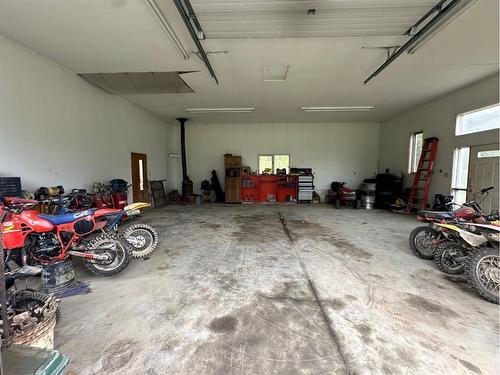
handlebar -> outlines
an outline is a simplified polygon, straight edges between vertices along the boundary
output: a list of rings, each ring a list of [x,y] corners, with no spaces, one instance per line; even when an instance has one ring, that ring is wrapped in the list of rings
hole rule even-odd
[[[489,191],[494,189],[494,186],[489,186],[491,187],[481,189],[480,192],[482,194],[489,192]]]

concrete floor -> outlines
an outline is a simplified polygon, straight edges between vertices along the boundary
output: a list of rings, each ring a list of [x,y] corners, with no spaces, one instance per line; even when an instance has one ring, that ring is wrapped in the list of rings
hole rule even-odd
[[[496,374],[500,368],[498,355],[499,307],[479,298],[463,284],[448,280],[430,262],[413,257],[408,247],[408,233],[417,223],[414,218],[380,211],[358,211],[346,208],[338,210],[326,205],[247,206],[214,204],[188,207],[175,206],[162,210],[152,210],[142,218],[157,228],[161,236],[160,246],[149,260],[132,262],[124,272],[109,279],[93,277],[78,267],[78,279],[90,282],[91,293],[63,299],[63,315],[56,329],[56,348],[68,354],[72,359],[67,374],[341,374]],[[293,243],[286,235],[279,218],[279,211],[286,219]]]

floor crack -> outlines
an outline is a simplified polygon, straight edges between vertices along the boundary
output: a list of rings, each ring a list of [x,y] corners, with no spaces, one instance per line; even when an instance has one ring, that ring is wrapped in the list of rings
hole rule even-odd
[[[321,312],[322,319],[327,327],[330,337],[337,347],[341,358],[345,366],[346,370],[348,374],[352,374],[356,372],[350,369],[344,353],[342,349],[342,345],[340,343],[340,339],[338,335],[333,328],[333,325],[326,312],[324,309],[322,300],[319,298],[319,294],[316,287],[314,283],[311,279],[307,270],[307,269],[296,248],[290,231],[287,226],[285,219],[279,211],[279,217],[282,224],[283,225],[283,229],[288,238],[290,242],[291,247],[308,282],[308,284],[314,298],[314,301],[318,306]]]

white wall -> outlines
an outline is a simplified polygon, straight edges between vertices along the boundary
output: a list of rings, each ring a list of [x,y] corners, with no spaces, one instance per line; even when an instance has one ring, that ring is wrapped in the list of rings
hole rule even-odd
[[[379,123],[271,123],[205,124],[188,122],[186,126],[186,143],[188,159],[188,174],[193,181],[195,191],[199,191],[201,180],[210,179],[212,169],[216,170],[222,185],[224,178],[224,167],[223,154],[228,153],[242,156],[244,165],[250,166],[254,170],[258,169],[258,154],[290,154],[290,167],[311,167],[315,173],[315,183],[317,192],[323,197],[332,180],[346,181],[349,186],[357,187],[363,179],[373,177],[377,170],[379,139]],[[172,125],[172,138],[174,147],[179,144],[179,125]],[[180,159],[171,159],[172,167],[180,171]],[[179,172],[176,186],[180,186],[181,176]],[[179,146],[174,151],[180,153]]]
[[[121,178],[131,182],[130,152],[147,153],[150,179],[163,179],[167,177],[167,160],[170,126],[144,110],[117,96],[108,94],[36,53],[0,35],[0,176],[20,176],[24,190],[42,186],[62,185],[67,189],[89,187],[93,182]]]
[[[462,136],[455,136],[456,115],[499,102],[499,87],[498,74],[485,79],[460,89],[395,117],[382,123],[380,138],[380,165],[379,170],[383,171],[388,168],[393,172],[403,171],[406,175],[408,169],[409,145],[409,138],[412,132],[423,131],[425,137],[439,137],[438,151],[434,168],[434,174],[431,180],[429,202],[430,203],[435,193],[450,193],[453,159],[453,150],[458,147],[498,143],[499,139],[499,131],[495,130]],[[412,176],[405,175],[405,186],[411,186],[413,180]]]

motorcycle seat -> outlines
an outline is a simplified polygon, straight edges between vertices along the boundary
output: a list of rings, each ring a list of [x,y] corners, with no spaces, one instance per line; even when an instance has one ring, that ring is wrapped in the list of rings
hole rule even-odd
[[[51,222],[52,224],[57,225],[64,224],[72,222],[89,215],[93,215],[94,209],[87,209],[87,210],[59,215],[57,215],[39,214],[38,217],[42,218]]]
[[[421,216],[427,218],[425,219],[446,220],[451,220],[455,219],[455,215],[454,212],[446,211],[433,211],[423,210],[418,212],[418,216]]]

